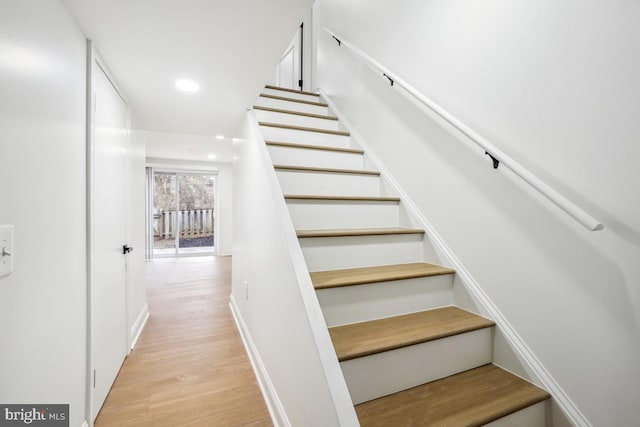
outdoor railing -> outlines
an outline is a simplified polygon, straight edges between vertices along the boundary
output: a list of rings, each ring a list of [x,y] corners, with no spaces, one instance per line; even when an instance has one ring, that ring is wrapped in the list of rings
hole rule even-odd
[[[214,234],[213,208],[204,208],[200,209],[180,210],[176,212],[176,210],[169,210],[161,211],[154,215],[154,236],[163,239],[171,239],[176,238],[179,232],[180,238],[187,238],[206,237]]]

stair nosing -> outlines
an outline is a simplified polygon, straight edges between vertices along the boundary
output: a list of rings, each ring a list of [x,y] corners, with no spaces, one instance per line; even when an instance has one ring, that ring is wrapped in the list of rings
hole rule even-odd
[[[265,85],[265,88],[268,89],[283,91],[292,93],[296,93],[306,95],[320,97],[320,94],[318,93],[311,92],[298,90],[287,88],[280,87],[272,85]]]
[[[349,196],[327,195],[328,196],[320,195],[311,195],[289,194],[285,194],[284,197],[287,200],[299,200],[322,201],[351,201],[358,202],[360,201],[365,202],[398,203],[402,200],[398,197],[389,197],[367,196]]]
[[[328,104],[320,102],[309,101],[292,98],[278,96],[261,93],[259,97],[262,97],[279,100],[283,101],[294,102],[311,105],[323,107],[328,107]]]
[[[328,120],[335,121],[339,121],[338,117],[327,115],[316,114],[297,111],[268,107],[254,105],[253,108],[254,110],[258,110],[278,113],[295,115],[313,118]]]
[[[350,133],[346,131],[333,130],[327,129],[308,127],[293,125],[284,124],[268,122],[257,122],[261,126],[279,128],[283,129],[299,131],[321,133],[334,135],[341,136],[350,136]]]
[[[421,229],[405,228],[365,228],[361,229],[336,229],[326,230],[322,229],[304,230],[295,230],[298,238],[345,237],[377,236],[396,235],[425,234],[425,231]]]
[[[455,270],[446,267],[428,263],[411,263],[369,267],[325,271],[309,272],[314,285],[314,289],[318,290],[369,284],[428,277],[455,274]],[[393,276],[391,271],[386,271],[375,273],[375,269],[382,270],[386,267],[405,267],[419,265],[433,267],[433,271],[414,271],[396,272]],[[331,281],[327,283],[322,283],[321,277],[328,273],[342,273],[340,279]],[[376,277],[361,278],[355,277],[349,277],[349,273],[353,273],[361,271],[365,272],[370,269],[370,275],[377,274]]]
[[[336,147],[305,144],[294,143],[275,141],[265,141],[265,144],[275,146],[279,146],[283,147],[316,150],[339,152],[364,155],[364,150],[345,148]]]
[[[290,165],[281,165],[277,164],[273,167],[278,170],[298,171],[307,172],[329,173],[344,174],[366,175],[373,176],[380,176],[380,172],[378,171],[365,170],[347,169],[323,168],[317,167],[300,166]]]
[[[496,326],[495,322],[491,320],[459,308],[452,306],[448,306],[439,308],[395,316],[352,324],[330,327],[329,330],[332,341],[335,347],[337,337],[335,337],[336,331],[360,327],[361,325],[377,323],[382,324],[387,323],[392,319],[396,320],[402,318],[404,322],[411,317],[415,317],[424,316],[428,313],[434,315],[441,312],[454,310],[471,314],[479,323],[427,335],[418,335],[410,339],[399,340],[395,342],[361,349],[357,351],[343,352],[343,354],[338,354],[338,349],[336,352],[339,362],[342,362],[411,346],[434,341],[480,330]]]

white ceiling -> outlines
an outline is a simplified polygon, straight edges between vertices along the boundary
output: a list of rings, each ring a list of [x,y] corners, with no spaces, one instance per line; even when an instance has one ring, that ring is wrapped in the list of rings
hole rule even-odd
[[[276,64],[311,6],[311,0],[63,0],[86,36],[91,39],[130,103],[134,118],[134,127],[147,130],[208,136],[220,134],[230,138],[236,135],[244,112],[254,102],[263,86],[273,75]],[[200,84],[201,90],[194,94],[180,92],[174,87],[177,78],[192,78]]]
[[[202,162],[210,162],[231,163],[233,159],[232,139],[228,138],[224,140],[219,140],[212,136],[206,136],[178,133],[146,131],[144,137],[146,144],[146,156],[149,158],[156,158],[182,160]]]

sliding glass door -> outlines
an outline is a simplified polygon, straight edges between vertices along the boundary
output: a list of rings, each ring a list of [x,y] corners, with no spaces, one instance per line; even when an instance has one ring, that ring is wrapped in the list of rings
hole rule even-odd
[[[215,181],[212,175],[180,175],[178,177],[179,210],[178,219],[178,227],[180,231],[178,249],[178,254],[189,254],[212,253],[214,249],[214,199]]]
[[[152,221],[153,235],[153,257],[166,257],[213,254],[215,250],[215,220],[215,176],[208,174],[153,171]]]

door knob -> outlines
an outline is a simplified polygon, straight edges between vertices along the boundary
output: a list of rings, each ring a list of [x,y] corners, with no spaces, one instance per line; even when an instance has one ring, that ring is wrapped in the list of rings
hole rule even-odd
[[[133,247],[131,247],[127,245],[123,245],[123,252],[121,252],[125,255],[133,251]]]

